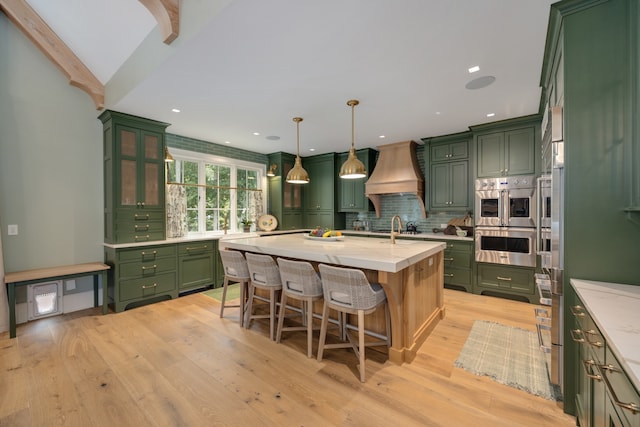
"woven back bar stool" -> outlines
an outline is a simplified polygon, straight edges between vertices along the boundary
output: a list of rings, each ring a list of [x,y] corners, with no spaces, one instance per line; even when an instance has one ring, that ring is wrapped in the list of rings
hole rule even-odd
[[[282,285],[282,290],[278,323],[276,342],[281,343],[282,331],[307,331],[307,357],[312,358],[313,320],[313,302],[323,299],[323,290],[321,281],[318,274],[309,262],[287,260],[279,257],[277,260],[280,272]],[[292,326],[284,327],[284,322],[287,300],[289,298],[295,299],[301,301],[302,326]]]
[[[317,360],[321,362],[324,349],[343,348],[352,347],[359,360],[360,381],[365,382],[365,346],[384,345],[390,348],[391,340],[390,317],[385,293],[380,284],[370,284],[363,271],[356,269],[329,266],[321,263],[319,267],[323,287],[324,301]],[[339,312],[350,314],[357,314],[358,324],[358,342],[355,341],[346,328],[346,342],[331,344],[325,344],[329,313],[329,309],[333,309]],[[373,312],[381,305],[385,306],[386,329],[386,340],[382,342],[376,341],[365,344],[364,316]]]
[[[249,328],[251,319],[269,318],[270,324],[270,339],[273,340],[275,336],[277,292],[282,289],[280,273],[277,265],[271,256],[246,252],[246,258],[250,275],[249,296],[247,306],[247,318],[245,322],[246,328]],[[269,307],[269,313],[259,315],[253,314],[253,301],[258,298],[255,293],[256,288],[269,291],[268,305]]]
[[[246,305],[246,291],[248,287],[250,279],[250,275],[246,259],[240,252],[231,250],[221,250],[220,255],[223,266],[224,274],[223,290],[222,295],[220,313],[222,319],[225,307],[240,307],[239,320],[240,327],[244,326],[244,321]],[[226,298],[229,282],[235,283],[239,283],[240,287],[240,304],[226,304]]]

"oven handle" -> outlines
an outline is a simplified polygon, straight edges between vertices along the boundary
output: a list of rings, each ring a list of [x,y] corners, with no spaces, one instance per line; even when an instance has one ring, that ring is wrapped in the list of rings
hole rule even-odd
[[[509,226],[509,211],[508,207],[509,205],[508,201],[509,197],[509,194],[507,190],[501,190],[500,193],[500,198],[499,198],[501,205],[502,203],[501,210],[501,225],[504,226]]]
[[[541,253],[541,228],[542,224],[541,215],[541,205],[542,191],[541,193],[542,186],[542,182],[541,178],[538,178],[536,187],[537,193],[537,197],[538,199],[536,205],[536,220],[537,224],[536,229],[536,253]]]

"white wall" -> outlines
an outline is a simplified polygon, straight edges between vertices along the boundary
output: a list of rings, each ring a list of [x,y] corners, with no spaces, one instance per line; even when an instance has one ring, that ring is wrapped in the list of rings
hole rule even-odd
[[[99,113],[87,93],[68,84],[67,78],[0,12],[0,225],[4,256],[4,267],[7,272],[26,269],[103,260],[103,254],[103,181],[101,125],[97,117]],[[8,224],[17,224],[20,230],[18,236],[8,236],[7,229]]]

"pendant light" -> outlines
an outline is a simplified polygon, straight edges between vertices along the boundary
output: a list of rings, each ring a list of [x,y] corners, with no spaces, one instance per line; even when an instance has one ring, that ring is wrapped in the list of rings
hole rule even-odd
[[[339,177],[345,179],[353,179],[364,178],[367,174],[365,166],[356,156],[354,144],[354,107],[359,104],[359,100],[349,100],[346,104],[352,108],[352,142],[347,161],[345,161],[340,170]]]
[[[307,171],[303,168],[301,163],[301,159],[299,155],[299,123],[304,119],[299,117],[295,117],[292,121],[296,122],[297,130],[297,155],[295,161],[294,167],[288,172],[286,179],[287,183],[298,184],[307,184],[310,180]]]

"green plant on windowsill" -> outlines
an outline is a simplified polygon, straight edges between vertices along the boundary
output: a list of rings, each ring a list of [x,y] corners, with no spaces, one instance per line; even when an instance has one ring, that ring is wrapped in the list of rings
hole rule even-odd
[[[250,232],[251,226],[253,223],[253,221],[245,217],[240,220],[241,225],[242,224],[244,233],[245,232]]]

